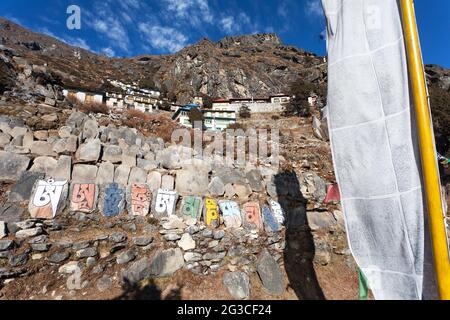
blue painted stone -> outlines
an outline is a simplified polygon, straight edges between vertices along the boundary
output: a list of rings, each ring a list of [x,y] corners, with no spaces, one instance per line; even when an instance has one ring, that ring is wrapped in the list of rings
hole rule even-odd
[[[103,214],[107,217],[114,217],[119,215],[123,211],[124,207],[124,190],[120,188],[117,183],[111,183],[105,190],[103,209]]]
[[[262,210],[262,214],[265,228],[266,232],[277,232],[281,231],[281,226],[276,219],[268,206],[263,206]]]

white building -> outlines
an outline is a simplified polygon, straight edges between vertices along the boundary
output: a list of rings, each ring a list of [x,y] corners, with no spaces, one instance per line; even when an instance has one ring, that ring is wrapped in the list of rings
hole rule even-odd
[[[66,98],[78,100],[81,103],[92,103],[101,104],[104,102],[104,98],[105,98],[104,94],[100,92],[95,92],[87,90],[80,88],[67,88],[63,90],[63,94]]]
[[[228,99],[220,99],[213,101],[213,105],[212,109],[216,111],[234,111],[238,114],[243,105],[247,105],[249,108],[251,113],[264,113],[283,112],[285,104],[289,103],[291,97],[287,95],[281,94],[279,95],[274,95],[267,98],[250,98]]]
[[[204,119],[203,124],[206,130],[217,131],[222,131],[226,129],[231,125],[236,123],[236,112],[232,111],[201,110]],[[193,126],[189,118],[189,114],[193,108],[187,106],[178,109],[171,119],[178,122],[182,125],[187,127],[192,128]]]
[[[124,100],[124,95],[120,93],[109,92],[107,93],[106,94],[106,104],[109,108],[113,110],[117,110],[121,111],[127,108]]]

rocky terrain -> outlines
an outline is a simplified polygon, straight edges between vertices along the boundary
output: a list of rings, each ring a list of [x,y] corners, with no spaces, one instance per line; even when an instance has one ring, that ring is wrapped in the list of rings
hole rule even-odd
[[[21,118],[6,116],[0,118],[1,141],[0,182],[1,193],[0,222],[0,294],[3,299],[234,299],[285,299],[356,298],[355,266],[346,244],[342,214],[337,203],[324,204],[327,186],[333,182],[328,144],[315,138],[309,123],[296,118],[285,118],[280,124],[283,128],[280,144],[282,159],[299,150],[309,150],[300,157],[282,161],[282,169],[275,170],[266,164],[227,167],[216,157],[186,162],[181,156],[190,148],[173,145],[153,136],[146,136],[135,129],[111,122],[111,115],[87,115],[74,110],[40,110],[41,123],[51,123],[51,129],[34,129],[27,125],[36,115],[30,114]],[[124,207],[118,216],[108,216],[102,203],[104,190],[100,189],[98,205],[90,214],[72,210],[73,199],[71,194],[63,200],[64,205],[53,220],[29,218],[34,209],[31,204],[38,179],[49,179],[86,183],[90,181],[101,187],[113,183],[129,187],[136,183],[147,184],[154,195],[159,188],[175,191],[180,197],[176,204],[175,215],[163,217],[155,215],[154,198],[149,216],[134,216]],[[187,219],[182,213],[184,202],[190,196],[235,202],[240,208],[251,202],[266,206],[274,199],[280,203],[285,214],[284,226],[273,231],[264,221],[264,228],[249,224],[244,217],[242,227],[230,227],[226,219],[220,225],[208,226],[205,219]],[[302,136],[292,151],[292,135]],[[264,129],[263,119],[247,120],[261,122]],[[5,109],[22,109],[10,106]]]
[[[276,35],[257,35],[226,38],[216,43],[205,39],[172,55],[160,56],[147,55],[124,59],[104,57],[70,46],[50,37],[32,32],[0,17],[0,299],[357,299],[357,274],[347,243],[339,202],[324,203],[328,188],[335,183],[329,143],[318,120],[267,114],[239,120],[241,128],[280,129],[281,167],[276,169],[264,162],[245,166],[226,166],[219,157],[213,156],[190,162],[181,157],[193,149],[170,143],[170,136],[177,127],[164,112],[151,115],[124,113],[101,114],[66,101],[60,91],[65,86],[80,86],[94,90],[108,87],[106,78],[150,83],[180,102],[185,102],[200,92],[216,97],[240,97],[272,94],[288,90],[291,82],[301,79],[315,85],[326,85],[326,66],[323,59],[299,49],[284,45]],[[440,152],[448,155],[449,71],[437,66],[426,67]],[[240,227],[231,227],[222,212],[216,225],[201,217],[185,218],[185,205],[200,197],[206,206],[208,200],[231,201],[243,212]],[[67,181],[53,219],[38,217],[45,212],[33,205],[39,180],[50,180]],[[132,185],[147,185],[151,200],[146,215],[133,215]],[[81,184],[95,185],[93,210],[77,210],[73,189]],[[172,215],[158,215],[155,206],[160,188],[177,194]],[[260,225],[248,224],[245,208],[249,203],[258,204],[264,213]],[[281,205],[285,221],[273,228],[269,212],[273,214],[272,199]],[[104,201],[112,194],[121,193],[117,215]]]
[[[232,37],[228,37],[216,42],[205,39],[174,54],[168,55],[144,55],[132,58],[110,58],[92,53],[83,49],[70,46],[52,37],[30,31],[12,22],[0,17],[0,91],[3,95],[2,99],[25,103],[46,101],[55,106],[61,98],[61,86],[72,86],[95,90],[107,90],[110,86],[107,79],[141,83],[146,87],[153,87],[161,91],[172,100],[181,103],[188,103],[194,95],[205,94],[213,98],[229,98],[266,96],[279,93],[289,93],[292,84],[298,80],[321,87],[321,91],[325,91],[327,78],[327,67],[323,58],[292,46],[286,46],[276,34],[266,34]],[[450,122],[450,71],[436,65],[427,65],[426,70],[428,83],[430,87],[431,105],[439,150],[443,154],[448,154],[450,145],[448,141]]]
[[[79,86],[97,89],[107,85],[107,78],[117,79],[124,82],[139,81],[143,79],[157,88],[167,92],[180,103],[188,103],[193,96],[201,93],[220,98],[259,96],[281,93],[287,90],[290,83],[300,76],[311,82],[323,82],[326,76],[326,66],[323,59],[294,47],[284,45],[278,36],[270,34],[226,38],[216,43],[205,39],[172,55],[145,55],[133,58],[122,59],[99,56],[82,49],[69,46],[51,37],[32,32],[0,17],[0,43],[28,61],[30,65],[46,66],[48,72],[54,74],[64,85]]]

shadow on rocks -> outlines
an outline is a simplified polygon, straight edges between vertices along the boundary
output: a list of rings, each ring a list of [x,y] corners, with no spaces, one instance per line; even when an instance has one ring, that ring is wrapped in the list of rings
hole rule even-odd
[[[301,192],[298,178],[295,172],[285,171],[275,175],[275,184],[279,202],[281,206],[286,214],[286,245],[284,255],[284,259],[285,269],[290,283],[290,287],[294,290],[297,296],[301,300],[324,300],[325,297],[317,279],[313,264],[315,253],[315,247],[312,234],[307,222],[306,213],[306,207],[307,201]]]
[[[155,280],[150,280],[149,283],[143,286],[139,284],[132,283],[127,281],[123,284],[123,293],[118,297],[114,300],[148,300],[152,301],[163,300],[181,300],[181,288],[172,289],[170,292],[163,295],[163,291],[161,289],[154,281]]]

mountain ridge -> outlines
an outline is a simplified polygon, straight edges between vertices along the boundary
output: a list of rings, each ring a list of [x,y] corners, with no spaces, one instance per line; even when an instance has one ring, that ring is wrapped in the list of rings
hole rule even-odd
[[[161,55],[145,54],[128,58],[111,58],[69,45],[53,37],[31,31],[0,17],[0,44],[16,50],[19,55],[30,60],[31,64],[41,65],[45,64],[60,77],[64,85],[77,86],[98,89],[106,84],[106,78],[114,78],[125,82],[145,80],[156,88],[170,93],[173,99],[180,103],[187,103],[195,94],[205,94],[212,97],[223,98],[242,97],[274,94],[287,91],[290,83],[303,76],[309,81],[318,83],[326,78],[326,69],[323,65],[323,59],[296,47],[284,45],[280,37],[275,34],[260,34],[225,37],[217,42],[202,38],[196,43],[181,49],[178,53]],[[311,68],[315,69],[307,74],[303,74],[304,69]]]

